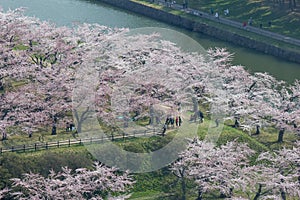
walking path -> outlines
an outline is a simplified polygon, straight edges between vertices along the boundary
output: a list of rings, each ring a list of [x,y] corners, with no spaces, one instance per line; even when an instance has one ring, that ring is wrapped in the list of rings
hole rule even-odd
[[[281,41],[298,46],[299,48],[300,46],[300,40],[295,38],[293,38],[283,35],[269,31],[265,30],[262,28],[253,27],[253,26],[246,24],[248,25],[244,27],[242,23],[235,21],[222,17],[220,17],[220,12],[218,18],[214,17],[216,16],[211,14],[194,9],[190,8],[183,8],[182,4],[171,3],[164,0],[154,0],[150,2],[152,2],[157,3],[164,6],[175,9],[176,10],[180,10],[193,15],[197,16],[227,25],[244,30],[251,32],[277,40]]]

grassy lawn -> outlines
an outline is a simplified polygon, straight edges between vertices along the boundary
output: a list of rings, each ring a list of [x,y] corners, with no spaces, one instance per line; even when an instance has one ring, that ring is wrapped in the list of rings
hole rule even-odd
[[[165,197],[169,196],[164,193],[160,193],[162,192],[147,190],[149,191],[141,192],[134,192],[130,198],[128,199],[135,200],[154,200],[158,199],[156,200],[163,198],[161,197]]]
[[[49,127],[49,130],[45,129],[41,129],[37,132],[34,132],[31,138],[30,139],[26,133],[20,134],[15,134],[8,136],[8,140],[0,141],[0,148],[9,148],[13,146],[28,145],[38,143],[54,142],[61,141],[65,141],[70,139],[75,140],[74,135],[70,132],[65,132],[65,130],[59,129],[57,130],[57,134],[55,135],[51,135],[51,131]]]
[[[90,167],[93,157],[86,149],[84,145],[78,145],[65,148],[57,148],[41,151],[22,153],[5,153],[0,156],[0,160],[4,165],[0,169],[0,175],[3,179],[0,185],[5,183],[8,179],[15,175],[19,175],[29,171],[38,172],[46,175],[47,171],[52,168],[59,170],[61,166],[69,165],[71,168],[76,167]],[[133,174],[136,183],[131,191],[132,195],[130,199],[155,200],[170,199],[174,199],[180,190],[180,186],[177,182],[176,178],[166,167],[153,172],[137,174]],[[232,140],[236,140],[239,142],[246,143],[253,149],[258,152],[268,151],[272,149],[277,149],[283,146],[289,146],[298,138],[293,134],[287,132],[284,138],[285,142],[280,144],[276,143],[277,137],[277,130],[270,128],[262,129],[260,135],[256,136],[252,136],[242,130],[231,127],[231,122],[226,122],[222,132],[217,143],[220,145]],[[176,128],[168,130],[166,137],[158,136],[135,138],[131,138],[115,140],[114,143],[126,150],[134,152],[148,152],[157,150],[170,142],[176,133]],[[39,140],[39,136],[44,135],[44,140],[50,141],[55,140],[63,140],[73,136],[71,133],[66,133],[61,129],[57,135],[53,136],[47,132],[35,133],[32,138],[22,135],[13,135],[6,142],[9,144],[20,144]],[[198,129],[198,136],[203,139],[206,137],[208,128],[211,121],[206,117],[204,122],[199,124]],[[214,194],[207,194],[204,199],[220,199]],[[197,194],[189,193],[187,199],[195,199]],[[196,123],[186,121],[183,123]],[[17,168],[8,166],[15,166],[20,166]],[[193,189],[193,183],[189,186]],[[0,145],[4,145],[1,141]]]
[[[206,12],[210,12],[210,8],[213,8],[214,12],[219,12],[223,18],[223,10],[227,8],[230,10],[230,15],[225,17],[238,21],[242,24],[245,20],[246,22],[251,16],[253,19],[253,26],[259,27],[260,23],[264,24],[268,23],[270,17],[263,20],[261,14],[261,9],[256,9],[255,6],[259,6],[258,1],[250,1],[245,4],[245,0],[239,1],[230,1],[230,2],[221,0],[217,1],[210,1],[189,0],[189,7],[200,10]],[[186,18],[200,23],[204,23],[211,26],[220,28],[227,31],[238,34],[257,41],[270,44],[274,46],[286,49],[297,52],[300,52],[300,47],[295,45],[283,42],[267,37],[250,32],[246,30],[237,28],[223,24],[213,21],[180,11],[171,9],[160,5],[151,3],[146,0],[132,0],[132,1],[157,9],[165,11],[175,15],[179,15]],[[276,14],[277,12],[272,14],[276,20],[272,20],[272,26],[270,27],[267,25],[263,25],[264,29],[300,39],[300,11],[296,9],[296,13],[288,14],[289,17],[285,16],[280,18]],[[274,6],[269,5],[268,9],[275,9]],[[178,0],[177,3],[183,3],[183,0]],[[283,13],[282,9],[279,9],[278,13]],[[245,10],[252,8],[252,10],[248,12]],[[266,23],[262,22],[266,19]],[[290,20],[292,22],[286,23]],[[265,9],[264,12],[268,12]],[[286,34],[287,32],[292,34]],[[238,7],[241,6],[241,9]]]
[[[218,144],[223,144],[227,142],[236,139],[240,142],[245,142],[249,144],[249,146],[259,152],[268,150],[269,149],[276,149],[282,146],[289,146],[297,140],[297,136],[293,133],[287,132],[284,136],[284,142],[281,144],[277,144],[278,130],[272,127],[261,129],[261,133],[258,135],[251,136],[251,134],[244,132],[240,129],[233,128],[230,123],[231,122],[226,122],[223,129],[221,134],[218,140]],[[71,140],[78,139],[80,138],[76,135],[76,138],[73,132],[66,132],[62,129],[58,129],[56,135],[51,135],[51,131],[47,129],[40,129],[38,132],[34,132],[30,139],[27,134],[14,134],[9,136],[7,140],[0,141],[0,148],[15,146],[25,145],[37,143],[41,143]],[[134,146],[138,149],[150,150],[151,151],[158,149],[166,143],[170,142],[176,133],[176,128],[170,128],[167,132],[165,137],[160,136],[142,137],[137,138],[135,137],[129,137],[124,140],[122,139],[116,139],[115,143],[123,148],[130,146]],[[203,123],[195,122],[199,123],[198,130],[198,135],[200,139],[205,139],[211,121],[207,118]],[[187,121],[183,123],[192,123]]]
[[[248,21],[251,16],[253,19],[253,26],[259,27],[260,24],[262,24],[264,29],[300,39],[300,5],[292,11],[289,7],[289,1],[287,1],[283,4],[274,3],[274,1],[258,0],[233,0],[229,1],[225,0],[218,0],[214,1],[206,0],[185,0],[189,3],[189,7],[203,11],[209,13],[211,8],[212,8],[214,12],[218,12],[222,16],[224,17],[224,10],[229,8],[229,14],[225,17],[241,22]],[[176,3],[183,3],[184,0],[177,0]],[[271,21],[272,25],[270,27],[267,23]]]
[[[73,169],[81,167],[91,167],[94,158],[92,153],[87,150],[87,146],[79,145],[73,145],[69,147],[59,148],[51,148],[47,150],[35,151],[34,150],[23,153],[4,153],[0,155],[0,177],[3,177],[0,181],[0,188],[9,183],[9,179],[13,177],[18,177],[22,174],[30,171],[41,174],[46,176],[51,168],[57,171],[63,166],[68,166]],[[167,166],[154,172],[132,174],[136,182],[131,191],[132,196],[129,198],[135,200],[139,199],[144,200],[161,200],[176,199],[180,193],[180,185],[177,178],[169,170]],[[285,134],[283,143],[277,143],[277,138],[278,130],[271,127],[262,129],[260,134],[252,137],[251,134],[232,127],[233,122],[226,121],[221,134],[217,141],[217,145],[225,144],[226,142],[235,140],[242,143],[247,143],[249,147],[258,153],[278,149],[284,146],[290,147],[294,141],[298,139],[296,135],[288,132]],[[159,135],[154,135],[150,137],[131,137],[124,139],[119,139],[113,140],[115,144],[128,151],[138,153],[153,152],[163,147],[171,141],[177,133],[178,128],[169,128],[164,137]],[[51,135],[50,127],[47,129],[41,129],[33,134],[30,139],[27,134],[18,134],[10,135],[8,140],[0,141],[0,147],[9,147],[15,145],[30,144],[38,142],[47,142],[74,139],[73,134],[62,129],[57,129],[57,135]],[[205,119],[203,123],[195,122],[191,122],[187,120],[182,121],[184,124],[191,123],[188,130],[193,131],[191,127],[197,127],[194,125],[198,124],[197,134],[200,139],[205,139],[208,133],[209,127],[216,128],[209,126],[213,123],[205,113]],[[197,193],[193,189],[195,186],[192,181],[187,183],[188,192],[188,196],[187,200],[197,198]],[[205,194],[204,199],[220,199],[218,193]],[[146,126],[149,120],[143,119],[138,124],[142,127]],[[147,167],[148,163],[139,163],[140,167]],[[88,144],[99,148],[103,144]],[[205,110],[208,109],[201,104],[200,109]]]

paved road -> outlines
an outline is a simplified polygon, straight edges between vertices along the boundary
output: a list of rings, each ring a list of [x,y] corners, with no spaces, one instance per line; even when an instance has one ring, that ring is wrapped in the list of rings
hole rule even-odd
[[[281,41],[295,45],[299,47],[300,47],[300,40],[295,38],[293,38],[283,35],[268,31],[261,28],[259,28],[248,25],[244,27],[242,23],[228,19],[229,18],[220,17],[220,15],[217,19],[215,16],[208,13],[197,10],[190,8],[183,8],[183,5],[174,3],[167,2],[164,0],[153,0],[155,1],[150,0],[150,2],[154,2],[174,9],[179,10],[204,18],[224,24],[237,28],[251,32],[268,37]]]

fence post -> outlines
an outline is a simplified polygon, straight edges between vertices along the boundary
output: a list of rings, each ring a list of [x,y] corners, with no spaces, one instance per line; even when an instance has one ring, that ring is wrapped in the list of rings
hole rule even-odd
[[[92,144],[93,140],[92,136],[90,139],[90,143]]]
[[[25,143],[23,146],[23,152],[25,152]]]
[[[36,152],[37,150],[37,144],[35,142],[34,146]]]
[[[57,141],[57,146],[59,149],[59,141]]]
[[[46,142],[46,149],[48,149],[48,142]]]
[[[2,154],[2,148],[0,148],[0,154]]]
[[[14,152],[14,146],[11,147],[11,152]]]
[[[79,144],[82,145],[81,139],[80,137]]]
[[[70,138],[68,141],[68,145],[70,148]]]

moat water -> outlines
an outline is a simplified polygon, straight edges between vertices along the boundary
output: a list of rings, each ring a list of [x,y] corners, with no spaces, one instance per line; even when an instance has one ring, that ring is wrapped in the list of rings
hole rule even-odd
[[[55,23],[59,26],[71,26],[77,23],[99,23],[99,24],[111,27],[126,27],[130,28],[153,27],[160,27],[172,29],[183,33],[191,37],[200,43],[205,48],[220,47],[224,47],[234,54],[233,64],[240,64],[244,66],[251,72],[267,72],[279,79],[281,79],[291,83],[296,79],[300,79],[300,65],[277,58],[273,56],[266,55],[252,50],[227,43],[208,36],[178,28],[140,15],[126,11],[101,3],[96,0],[1,0],[0,5],[4,11],[21,7],[26,7],[26,15],[32,16]]]

